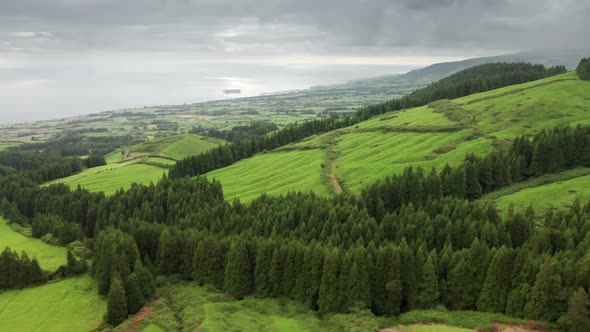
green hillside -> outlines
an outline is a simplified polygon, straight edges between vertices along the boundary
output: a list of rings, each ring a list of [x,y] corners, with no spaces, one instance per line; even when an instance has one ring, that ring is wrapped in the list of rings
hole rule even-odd
[[[156,139],[113,152],[105,157],[108,165],[91,168],[74,175],[53,181],[47,184],[62,183],[74,188],[79,185],[91,191],[102,191],[109,195],[122,188],[127,189],[133,183],[145,183],[156,182],[176,160],[201,153],[223,142],[222,140],[191,134],[184,134]]]
[[[223,140],[191,134],[182,134],[168,137],[158,138],[126,148],[120,149],[110,154],[106,157],[108,164],[126,161],[147,156],[156,156],[178,160],[182,159],[188,156],[200,154],[222,143]]]
[[[238,196],[254,197],[263,192],[282,193],[293,187],[301,191],[316,190],[321,184],[325,187],[317,192],[324,193],[335,190],[335,179],[346,190],[358,192],[366,185],[409,166],[420,166],[426,169],[443,167],[446,163],[455,164],[462,161],[466,153],[485,154],[499,147],[506,146],[516,135],[533,134],[543,129],[563,124],[590,123],[590,98],[587,93],[590,89],[590,82],[579,80],[574,72],[548,78],[503,88],[452,100],[441,100],[422,107],[381,115],[350,128],[345,128],[308,139],[273,151],[274,158],[270,161],[266,155],[257,155],[226,168],[216,170],[207,174],[221,181],[228,199]],[[261,183],[260,178],[266,178],[270,170],[275,174],[297,174],[299,170],[290,168],[291,163],[279,164],[277,160],[298,160],[293,154],[300,150],[312,155],[309,151],[316,151],[317,160],[306,159],[307,169],[312,171],[289,183],[290,187],[283,189],[280,183],[268,180]],[[248,174],[239,172],[248,169]],[[316,183],[308,179],[318,179]],[[235,180],[241,174],[240,180]]]
[[[538,219],[542,218],[550,208],[561,210],[569,208],[576,198],[580,199],[581,204],[585,204],[590,198],[590,192],[586,189],[590,188],[590,169],[586,168],[579,168],[555,174],[551,174],[513,185],[484,196],[484,199],[493,200],[497,205],[499,212],[506,214],[512,204],[515,211],[523,211],[531,204]]]

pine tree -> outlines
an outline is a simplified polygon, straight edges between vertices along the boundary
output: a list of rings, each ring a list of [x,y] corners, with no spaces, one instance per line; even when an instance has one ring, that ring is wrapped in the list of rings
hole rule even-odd
[[[501,247],[496,253],[493,258],[488,269],[486,277],[477,304],[478,310],[482,311],[502,313],[505,311],[511,284],[513,272],[512,267],[513,269],[514,256],[513,252],[505,247]]]
[[[433,254],[431,254],[424,264],[421,275],[417,283],[416,308],[421,309],[430,309],[435,307],[438,302],[440,293],[439,292],[437,274],[435,267]]]
[[[282,274],[280,257],[278,249],[275,249],[272,254],[269,275],[269,287],[271,296],[278,297],[282,295],[281,293],[282,289],[281,284],[281,276]]]
[[[560,318],[559,324],[565,331],[578,332],[585,332],[590,331],[590,303],[588,295],[584,289],[580,288],[572,294],[568,304],[568,309],[565,315]]]
[[[198,244],[193,257],[193,272],[192,276],[195,281],[202,285],[206,284],[210,284],[220,288],[223,286],[224,272],[224,256],[220,245],[217,240],[209,239],[206,238]]]
[[[319,313],[324,314],[339,312],[341,305],[339,301],[339,292],[340,290],[338,286],[341,267],[341,262],[339,250],[336,248],[326,254],[324,262],[319,293],[319,298],[318,302],[319,306]]]
[[[180,263],[181,251],[175,236],[169,228],[165,228],[160,237],[158,249],[158,258],[157,262],[158,266],[158,272],[165,274],[170,274],[178,272],[181,265]]]
[[[128,312],[131,314],[137,313],[145,303],[144,299],[140,291],[138,284],[138,280],[136,274],[132,273],[124,282],[125,286],[125,291],[127,298],[127,302]]]
[[[142,297],[146,302],[153,298],[156,291],[156,285],[152,275],[150,271],[146,267],[142,265],[141,261],[137,258],[134,269],[134,274],[136,275],[138,287]]]
[[[239,240],[233,243],[229,251],[227,264],[225,269],[224,286],[224,290],[225,290],[240,300],[245,296],[251,293],[253,286],[253,270],[249,255],[247,243],[241,240]]]
[[[524,308],[524,316],[529,319],[552,321],[558,318],[558,316],[562,309],[561,292],[561,278],[554,270],[553,264],[550,259],[547,259],[536,277],[535,283],[531,289],[530,297]]]
[[[107,322],[112,325],[116,326],[123,322],[127,316],[128,312],[127,301],[126,295],[122,283],[121,278],[118,273],[115,273],[111,279],[111,284],[109,288],[109,292],[107,298]]]

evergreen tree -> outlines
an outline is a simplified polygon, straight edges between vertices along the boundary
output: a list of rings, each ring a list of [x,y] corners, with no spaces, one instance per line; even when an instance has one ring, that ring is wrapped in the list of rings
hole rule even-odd
[[[127,299],[127,304],[128,312],[131,314],[137,313],[143,306],[145,302],[142,294],[139,288],[138,283],[138,279],[135,273],[131,273],[124,283],[125,285],[125,292]]]
[[[318,302],[319,306],[319,313],[324,314],[338,312],[341,308],[339,288],[334,285],[338,285],[341,267],[341,262],[339,250],[335,248],[327,254],[324,261],[320,287],[319,292],[319,298]]]
[[[590,331],[590,303],[588,295],[584,289],[581,288],[574,292],[569,301],[567,313],[559,319],[559,324],[565,331],[578,332],[583,332]]]
[[[439,292],[437,274],[434,262],[433,252],[428,258],[424,264],[422,271],[417,284],[416,307],[420,309],[430,309],[435,307],[438,302],[440,293]]]
[[[488,269],[486,276],[477,304],[478,310],[482,311],[502,313],[505,311],[507,301],[511,286],[513,271],[514,253],[505,247],[501,247],[496,253],[493,258]]]
[[[529,319],[552,321],[559,317],[558,316],[562,306],[561,291],[561,279],[558,273],[556,273],[551,260],[547,259],[536,277],[535,283],[531,289],[530,297],[524,308],[524,316]]]
[[[224,290],[225,290],[240,300],[245,296],[251,293],[253,286],[253,270],[249,255],[247,243],[241,240],[238,240],[232,244],[229,251],[227,264],[225,269],[224,286]]]
[[[137,258],[134,269],[134,273],[137,279],[137,284],[141,294],[141,296],[144,300],[146,302],[153,298],[156,291],[156,284],[150,271],[146,267],[142,265],[141,261]]]
[[[128,312],[127,301],[126,295],[122,283],[121,278],[118,273],[115,273],[111,279],[111,284],[109,288],[109,292],[107,298],[107,315],[106,319],[109,324],[116,326],[123,322],[127,316]]]

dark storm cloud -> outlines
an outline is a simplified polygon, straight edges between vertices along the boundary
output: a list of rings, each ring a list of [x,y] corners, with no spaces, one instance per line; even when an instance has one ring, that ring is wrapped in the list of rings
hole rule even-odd
[[[83,49],[160,49],[164,47],[184,48],[210,52],[234,52],[241,53],[300,51],[325,54],[362,53],[364,48],[385,53],[389,50],[436,50],[459,48],[475,50],[512,50],[558,46],[574,47],[582,43],[589,26],[586,18],[590,16],[590,2],[586,0],[498,0],[405,0],[401,1],[381,0],[370,1],[348,0],[331,1],[283,0],[274,1],[176,0],[54,0],[5,0],[0,3],[0,30],[3,50]]]

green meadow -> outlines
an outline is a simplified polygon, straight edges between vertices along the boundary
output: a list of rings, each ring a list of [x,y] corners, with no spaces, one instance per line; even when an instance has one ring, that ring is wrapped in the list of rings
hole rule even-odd
[[[17,232],[13,231],[3,218],[0,217],[0,250],[4,250],[6,246],[19,253],[25,251],[30,258],[37,258],[42,269],[52,271],[56,270],[60,266],[66,263],[66,256],[67,252],[66,248],[47,244],[41,240],[27,237]]]
[[[274,195],[294,191],[313,191],[320,195],[329,195],[329,190],[322,180],[320,172],[324,152],[320,150],[295,150],[297,151],[264,153],[251,158],[240,161],[228,167],[208,173],[207,178],[221,180],[226,199],[231,200],[237,197],[243,202],[249,202],[263,193]]]
[[[266,331],[289,332],[322,331],[378,331],[382,329],[398,332],[461,332],[472,331],[478,328],[490,328],[496,323],[526,324],[528,321],[512,318],[501,314],[467,311],[423,310],[411,311],[396,317],[377,317],[367,311],[361,311],[344,314],[335,314],[319,318],[314,311],[294,301],[283,299],[265,299],[250,297],[238,301],[229,295],[207,287],[199,287],[193,283],[176,284],[172,287],[165,285],[160,288],[160,297],[146,306],[138,314],[131,316],[114,330],[118,332],[129,331],[207,331],[212,332],[235,331]]]
[[[499,89],[452,100],[441,100],[422,107],[384,114],[350,127],[313,137],[278,149],[273,153],[260,154],[225,168],[212,171],[208,175],[221,181],[229,199],[238,196],[248,201],[262,193],[279,194],[292,190],[315,191],[321,194],[334,191],[334,184],[326,179],[331,173],[343,189],[358,193],[367,185],[385,177],[400,172],[407,167],[421,167],[427,171],[434,167],[440,170],[447,163],[453,165],[462,162],[466,154],[484,155],[499,147],[508,146],[514,137],[524,134],[531,135],[543,129],[565,124],[590,123],[590,82],[579,80],[575,73],[567,73],[545,79]],[[574,195],[566,195],[568,200]]]
[[[155,139],[123,149],[116,150],[105,157],[108,165],[91,168],[62,179],[58,179],[46,184],[63,183],[73,188],[80,186],[91,191],[102,191],[107,195],[111,195],[121,188],[128,189],[132,183],[148,184],[159,180],[175,162],[177,160],[204,152],[222,143],[222,140],[190,134],[184,134]]]
[[[0,293],[0,331],[58,332],[66,331],[77,332],[89,331],[97,328],[101,322],[106,309],[106,303],[98,294],[94,281],[87,275],[54,282],[38,287],[7,291]]]
[[[139,183],[148,184],[151,182],[157,182],[168,169],[149,164],[145,164],[134,161],[124,163],[112,164],[91,168],[74,175],[47,183],[47,185],[58,183],[63,183],[73,188],[80,186],[91,191],[101,191],[108,195],[112,194],[121,188],[128,189],[132,183]]]
[[[517,184],[511,191],[499,191],[499,193],[493,193],[485,198],[495,198],[498,210],[502,213],[507,213],[512,204],[515,211],[522,211],[532,205],[536,215],[540,219],[551,207],[559,210],[568,208],[578,198],[583,206],[590,200],[590,169],[578,169],[570,171],[550,175],[529,183]],[[507,193],[500,197],[502,193]]]

